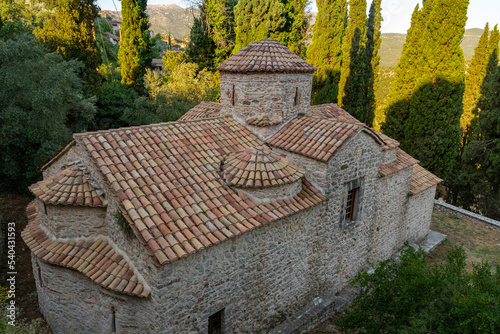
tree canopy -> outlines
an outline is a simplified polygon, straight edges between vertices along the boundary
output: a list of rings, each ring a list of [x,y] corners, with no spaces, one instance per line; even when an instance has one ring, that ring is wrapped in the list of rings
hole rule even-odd
[[[38,166],[54,153],[70,138],[72,133],[85,131],[95,112],[95,98],[85,98],[83,91],[83,83],[78,74],[83,66],[81,62],[74,60],[66,61],[57,53],[48,53],[30,32],[25,32],[12,38],[0,41],[0,98],[0,149],[1,153],[0,166],[0,188],[14,190],[24,189],[39,178]]]
[[[122,0],[122,17],[121,32],[120,49],[118,55],[121,69],[122,83],[139,89],[143,83],[143,78],[147,68],[151,68],[151,62],[154,56],[152,38],[150,37],[148,17],[146,13],[147,0]]]

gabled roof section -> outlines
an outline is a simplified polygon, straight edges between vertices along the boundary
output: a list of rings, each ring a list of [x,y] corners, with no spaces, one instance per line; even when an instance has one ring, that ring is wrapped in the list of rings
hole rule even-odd
[[[60,149],[45,161],[39,168],[42,172],[56,160],[60,157],[64,155],[69,149],[75,145],[75,142],[73,138],[69,140],[60,148]]]
[[[219,111],[222,109],[222,105],[218,103],[212,102],[201,102],[200,104],[186,112],[183,116],[180,117],[179,121],[186,121],[202,119],[209,118],[213,118],[221,116]]]
[[[85,275],[97,284],[107,289],[117,292],[140,297],[145,297],[149,296],[149,292],[145,287],[145,283],[135,274],[133,269],[127,261],[113,247],[106,239],[98,239],[58,242],[49,238],[40,226],[40,222],[38,210],[38,204],[34,201],[27,206],[28,225],[21,234],[23,239],[33,253],[40,259],[46,262],[76,270]]]
[[[399,147],[396,152],[396,159],[386,164],[380,164],[379,171],[380,176],[383,177],[392,174],[409,167],[415,165],[419,163],[419,161],[415,159],[401,149]]]
[[[72,205],[96,207],[100,207],[104,206],[103,201],[89,181],[89,173],[83,168],[76,166],[72,166],[51,177],[34,184],[28,188],[31,192],[46,204],[61,205]]]
[[[277,186],[297,182],[304,176],[305,172],[304,168],[292,163],[277,153],[264,146],[259,146],[234,153],[224,158],[221,164],[221,167],[224,179],[228,185],[240,188],[261,188]]]
[[[410,191],[413,195],[421,192],[443,181],[443,180],[433,174],[422,167],[416,163],[413,168],[413,172],[410,187]]]
[[[263,40],[257,41],[250,44],[243,48],[233,55],[222,64],[216,68],[221,72],[251,73],[260,72],[309,73],[315,72],[316,68],[305,61],[291,51],[283,44],[275,40],[269,38]]]
[[[269,145],[291,152],[303,155],[322,162],[328,162],[339,148],[363,129],[363,126],[350,122],[338,122],[331,118],[320,118],[313,116],[303,116],[295,118],[291,121],[270,138],[266,141]]]
[[[257,137],[229,116],[197,121],[168,123],[81,134],[76,134],[75,139],[91,155],[108,186],[116,196],[123,211],[128,216],[139,239],[146,243],[154,262],[164,264],[181,258],[265,224],[293,214],[327,200],[307,181],[303,182],[302,191],[291,199],[264,203],[253,201],[245,195],[227,187],[218,170],[222,159],[229,154],[264,144]]]

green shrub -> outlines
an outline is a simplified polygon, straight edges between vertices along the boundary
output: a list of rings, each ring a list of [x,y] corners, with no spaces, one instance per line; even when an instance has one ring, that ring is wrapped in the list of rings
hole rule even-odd
[[[400,254],[400,261],[392,259],[380,263],[373,274],[361,273],[352,279],[352,284],[361,289],[350,308],[336,323],[347,333],[500,333],[500,268],[494,269],[486,262],[474,266],[470,274],[465,269],[465,252],[460,246],[450,250],[443,264],[428,265],[424,251],[415,251],[411,246]]]

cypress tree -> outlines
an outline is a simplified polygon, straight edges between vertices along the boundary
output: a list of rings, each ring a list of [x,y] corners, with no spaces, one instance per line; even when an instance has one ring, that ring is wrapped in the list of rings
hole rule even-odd
[[[94,21],[98,16],[98,9],[95,0],[45,0],[43,1],[49,10],[43,13],[42,24],[34,30],[35,36],[51,51],[59,53],[66,60],[77,59],[83,62],[84,66],[82,69],[81,76],[85,83],[84,89],[87,93],[94,94],[98,91],[101,82],[101,78],[97,71],[97,69],[101,63],[101,56],[96,44],[95,38]]]
[[[237,2],[236,0],[204,0],[199,7],[200,13],[200,17],[196,18],[191,30],[191,40],[188,49],[188,55],[203,68],[207,68],[212,69],[224,62],[230,56],[234,46],[235,35],[234,8]]]
[[[308,21],[307,20],[306,10],[307,0],[283,0],[279,1],[269,0],[240,0],[234,8],[234,12],[236,25],[235,30],[235,46],[232,53],[235,53],[252,42],[267,38],[272,38],[283,43],[293,51],[300,56],[305,56],[305,49],[304,42],[306,37]]]
[[[473,117],[473,111],[476,107],[477,102],[479,98],[482,84],[485,77],[489,59],[488,47],[489,45],[489,26],[487,22],[486,25],[478,43],[474,50],[474,54],[472,58],[470,66],[467,69],[467,73],[465,81],[465,90],[463,98],[464,111],[461,117],[460,127],[463,134],[465,133]]]
[[[376,105],[375,96],[375,92],[378,87],[378,76],[380,57],[378,53],[381,43],[381,25],[382,21],[381,8],[381,0],[373,0],[371,4],[367,24],[366,61],[367,69],[367,76],[368,82],[366,94],[366,115],[365,122],[371,126],[374,120]]]
[[[419,72],[416,77],[415,90],[410,99],[408,119],[404,124],[405,137],[401,144],[402,148],[421,161],[422,166],[443,178],[449,174],[458,151],[460,139],[460,116],[463,109],[462,100],[464,89],[464,79],[465,67],[463,53],[460,43],[465,31],[466,16],[469,0],[436,0],[428,20],[425,31],[423,33],[417,62]]]
[[[365,49],[366,45],[366,0],[354,0],[350,1],[348,24],[343,41],[343,58],[339,85],[338,104],[355,117],[363,122],[367,121],[366,104],[366,94],[368,83],[366,76],[366,64],[367,62]]]
[[[317,68],[313,78],[312,97],[312,104],[336,103],[338,96],[338,86],[342,61],[342,41],[345,32],[347,20],[347,0],[323,0],[317,2],[318,12],[313,29],[312,41],[307,50],[307,61]]]
[[[147,68],[151,67],[151,62],[154,55],[153,48],[154,44],[150,36],[149,29],[149,24],[148,17],[146,13],[147,0],[122,0],[122,19],[121,32],[120,49],[118,55],[121,69],[122,79],[122,83],[140,89],[143,82],[143,77]]]
[[[391,85],[388,97],[388,106],[385,112],[385,118],[382,122],[382,132],[395,139],[402,142],[405,138],[404,125],[409,117],[409,102],[415,88],[417,78],[419,74],[418,59],[422,33],[425,29],[429,15],[435,2],[436,1],[424,0],[422,10],[417,3],[412,15],[411,25],[407,32],[406,40],[404,44],[401,56],[395,69],[395,79]]]

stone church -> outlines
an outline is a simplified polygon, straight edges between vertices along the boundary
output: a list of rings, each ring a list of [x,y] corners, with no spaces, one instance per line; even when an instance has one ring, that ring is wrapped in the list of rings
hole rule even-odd
[[[310,99],[314,68],[277,41],[266,39],[246,46],[217,68],[221,74],[221,103],[203,102],[175,122],[77,134],[41,167],[44,179],[29,188],[37,198],[27,208],[29,224],[21,235],[30,249],[41,311],[55,333],[267,333],[325,292],[334,294],[344,288],[351,276],[368,268],[368,263],[390,258],[406,241],[419,242],[428,234],[436,185],[442,181],[421,167],[416,160],[400,149],[398,142],[368,127],[334,104],[310,106]]]

